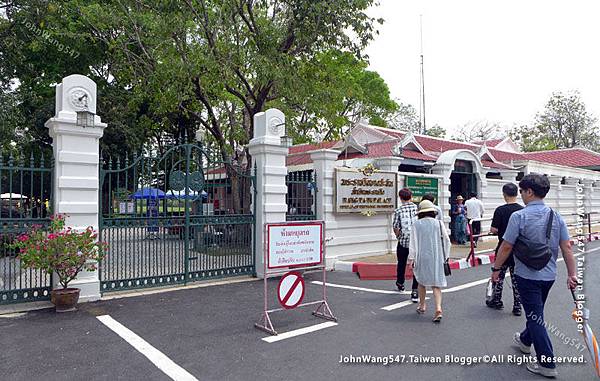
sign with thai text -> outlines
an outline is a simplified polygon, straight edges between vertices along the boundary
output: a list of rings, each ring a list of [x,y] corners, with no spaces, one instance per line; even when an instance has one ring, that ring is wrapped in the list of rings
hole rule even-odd
[[[379,171],[370,165],[360,170],[341,168],[336,168],[335,175],[335,213],[360,213],[369,215],[379,213],[390,213],[395,210],[397,203],[397,176],[396,172]]]
[[[413,196],[412,201],[418,203],[422,200],[422,196],[426,194],[432,194],[435,198],[437,204],[438,200],[438,178],[433,178],[417,177],[407,176],[405,179],[405,187],[411,190]]]
[[[323,224],[320,220],[311,222],[294,222],[271,224],[266,224],[267,236],[267,266],[269,269],[296,266],[316,265],[321,263],[323,259]]]

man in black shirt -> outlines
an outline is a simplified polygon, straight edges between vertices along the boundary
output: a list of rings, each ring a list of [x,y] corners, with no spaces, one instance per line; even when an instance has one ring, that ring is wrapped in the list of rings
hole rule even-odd
[[[511,214],[523,208],[517,201],[518,187],[512,183],[507,183],[502,188],[504,200],[506,204],[499,207],[495,210],[490,230],[492,234],[497,234],[498,238],[498,244],[496,248],[496,255],[503,240],[503,236],[506,230]],[[521,305],[520,298],[514,277],[514,267],[515,265],[512,253],[500,269],[498,282],[494,286],[492,300],[486,301],[487,307],[498,309],[503,309],[502,294],[504,280],[507,268],[510,272],[510,276],[513,292],[513,298],[514,302],[512,311],[514,315],[521,316]]]

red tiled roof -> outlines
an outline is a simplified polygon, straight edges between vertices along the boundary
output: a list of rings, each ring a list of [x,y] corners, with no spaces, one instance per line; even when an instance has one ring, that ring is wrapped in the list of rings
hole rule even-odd
[[[448,140],[444,140],[440,138],[429,137],[422,135],[414,135],[417,141],[426,151],[439,153],[444,152],[449,150],[462,149],[466,149],[470,150],[474,152],[479,152],[480,147],[473,144],[455,141]]]
[[[505,169],[512,168],[511,166],[500,163],[496,163],[492,161],[488,160],[482,160],[481,162],[484,167],[492,168]]]
[[[430,136],[414,134],[416,141],[422,146],[424,150],[431,152],[439,153],[455,149],[467,149],[476,152],[480,149],[480,146],[474,144],[462,142],[447,140],[440,138],[430,137]],[[377,128],[377,130],[391,136],[399,138],[403,138],[406,132],[383,128]]]
[[[505,139],[494,139],[485,141],[489,151],[500,164],[487,160],[482,160],[483,165],[490,168],[511,168],[509,164],[513,161],[533,160],[548,163],[576,167],[587,167],[600,166],[600,154],[585,149],[577,148],[559,150],[532,152],[526,153],[505,151],[493,148]],[[423,154],[417,151],[403,150],[403,157],[413,159],[427,161],[435,161],[438,154],[446,151],[458,149],[467,149],[478,154],[484,142],[467,143],[414,134],[415,139],[427,153]],[[367,144],[368,151],[366,155],[359,153],[353,153],[345,155],[340,155],[339,159],[364,157],[369,158],[392,156],[392,148],[407,134],[402,131],[383,128],[377,128],[377,131],[384,133],[397,139],[389,141]],[[290,147],[290,154],[287,159],[287,166],[311,163],[310,155],[305,153],[312,150],[330,148],[341,141],[332,141],[315,144],[307,144]]]
[[[475,141],[470,143],[477,145],[482,145],[485,143],[486,146],[490,147],[494,147],[496,146],[504,140],[504,138],[499,138],[501,139],[494,139],[482,141]]]
[[[492,148],[488,148],[489,152],[493,155],[496,160],[504,162],[509,162],[512,160],[526,160],[528,159],[524,157],[522,153],[512,152],[494,149]]]
[[[289,148],[289,153],[286,159],[286,165],[288,166],[308,164],[312,162],[312,160],[307,152],[320,149],[328,149],[332,147],[340,141],[331,141],[323,142],[315,144],[308,144],[296,145]]]
[[[339,142],[339,140],[335,141],[328,141],[315,144],[309,144],[295,145],[289,148],[289,155],[292,155],[320,149],[326,149],[330,148]]]
[[[399,143],[398,139],[393,141],[387,141],[385,142],[368,144],[367,147],[368,151],[367,155],[362,156],[365,157],[372,158],[393,156],[392,147]],[[419,152],[405,149],[403,152],[402,157],[419,160],[428,161],[434,161],[437,159],[434,157],[429,155],[423,154]]]
[[[397,130],[384,129],[382,128],[383,129],[378,129],[376,130],[384,133],[390,136],[398,138],[403,138],[405,134],[405,132]]]
[[[310,156],[310,154],[305,153],[303,154],[298,154],[291,156],[287,156],[286,161],[286,165],[289,166],[308,164],[312,162],[312,160]]]
[[[526,159],[539,161],[554,164],[575,167],[587,167],[600,166],[600,154],[585,149],[577,148],[571,148],[569,149],[554,150],[523,153],[522,156]]]

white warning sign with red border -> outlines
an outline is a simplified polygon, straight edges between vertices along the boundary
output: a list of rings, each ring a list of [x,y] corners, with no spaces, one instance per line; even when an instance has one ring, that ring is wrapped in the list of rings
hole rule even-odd
[[[286,309],[292,309],[298,306],[303,301],[305,290],[305,282],[301,274],[295,270],[284,275],[281,279],[278,286],[278,300],[282,307]]]
[[[317,265],[323,262],[323,222],[302,222],[282,223],[266,224],[267,268],[272,269],[296,266],[304,266]]]

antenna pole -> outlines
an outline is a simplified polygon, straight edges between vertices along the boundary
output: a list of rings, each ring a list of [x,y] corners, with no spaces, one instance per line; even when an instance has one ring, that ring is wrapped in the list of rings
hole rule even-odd
[[[421,97],[420,101],[421,105],[422,131],[423,134],[426,134],[426,123],[425,100],[425,96],[424,73],[424,65],[423,42],[423,32],[422,19],[422,15],[420,15],[420,72],[421,76],[420,77],[421,87],[420,89]]]

